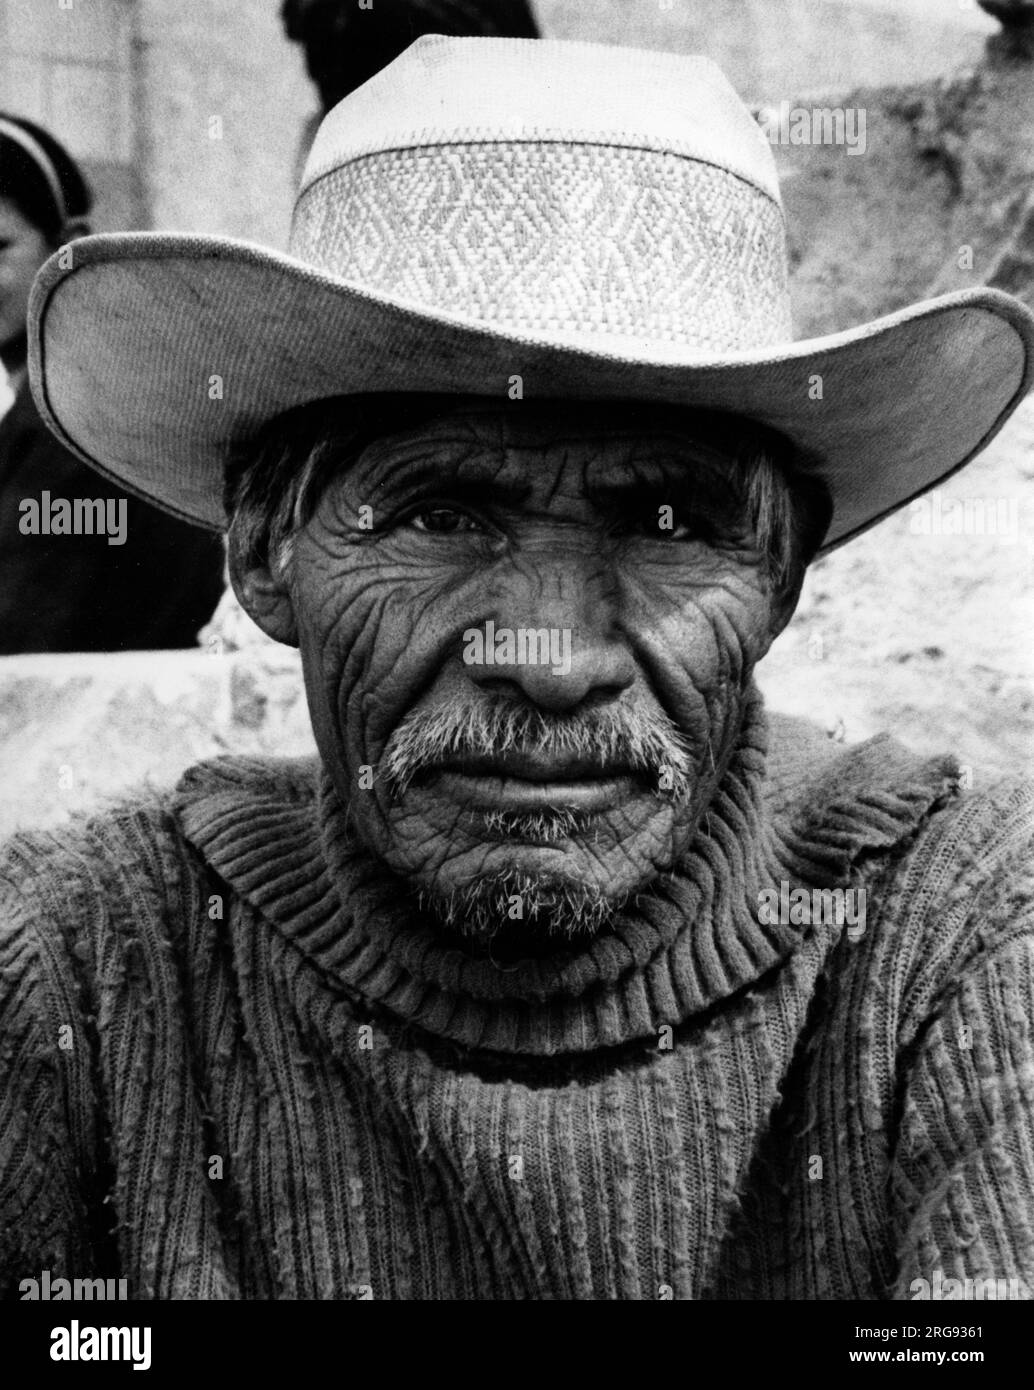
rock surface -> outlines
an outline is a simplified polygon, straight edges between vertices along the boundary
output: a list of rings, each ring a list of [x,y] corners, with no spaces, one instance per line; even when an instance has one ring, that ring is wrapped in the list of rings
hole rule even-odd
[[[915,86],[858,90],[821,99],[821,103],[865,112],[865,151],[851,156],[843,145],[774,145],[789,226],[795,330],[800,337],[840,330],[930,296],[989,283],[1010,289],[1034,307],[1034,275],[1030,196],[1034,183],[1034,66],[1026,62],[998,66],[984,62],[952,78]]]
[[[1034,505],[1034,398],[1030,398],[982,456],[938,490],[942,534],[914,534],[919,519],[907,507],[810,569],[794,619],[759,669],[760,682],[772,707],[814,718],[853,743],[885,728],[918,750],[954,752],[971,770],[975,784],[1005,773],[1034,772]],[[994,512],[1016,522],[997,535],[945,533],[953,501],[1004,504]]]
[[[58,824],[75,811],[103,805],[134,787],[172,785],[184,769],[197,761],[230,753],[298,755],[314,751],[296,651],[271,645],[225,655],[214,644],[207,651],[7,657],[0,660],[0,764],[4,771],[0,813],[0,835],[24,825]]]

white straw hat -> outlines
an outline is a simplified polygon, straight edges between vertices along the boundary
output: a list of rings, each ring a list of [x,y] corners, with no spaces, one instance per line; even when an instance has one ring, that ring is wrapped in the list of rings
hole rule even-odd
[[[743,414],[779,430],[795,444],[798,465],[822,477],[834,502],[826,549],[843,542],[960,468],[995,435],[1031,385],[1034,315],[1004,293],[980,288],[924,302],[855,329],[807,341],[792,340],[783,213],[771,151],[760,129],[721,72],[707,59],[578,43],[433,37],[422,39],[328,114],[317,135],[298,195],[288,255],[224,237],[124,233],[83,238],[47,263],[34,286],[29,315],[30,369],[36,404],[57,436],[93,467],[179,515],[215,528],[224,527],[223,470],[229,451],[279,412],[322,397],[390,390],[508,397],[513,376],[522,378],[523,397],[650,400]]]

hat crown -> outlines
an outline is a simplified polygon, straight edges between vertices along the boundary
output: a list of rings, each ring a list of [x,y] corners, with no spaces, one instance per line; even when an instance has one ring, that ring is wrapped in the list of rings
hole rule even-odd
[[[765,137],[725,77],[708,59],[580,43],[431,37],[419,41],[331,112],[318,132],[296,206],[289,250],[312,267],[417,311],[453,317],[506,333],[605,351],[728,353],[771,345],[791,338],[785,230],[772,153]]]
[[[419,38],[399,57],[335,106],[321,122],[302,175],[301,193],[334,168],[367,155],[405,148],[501,142],[567,142],[667,152],[713,164],[747,181],[779,203],[778,176],[768,140],[720,68],[709,58],[572,41],[430,36]]]

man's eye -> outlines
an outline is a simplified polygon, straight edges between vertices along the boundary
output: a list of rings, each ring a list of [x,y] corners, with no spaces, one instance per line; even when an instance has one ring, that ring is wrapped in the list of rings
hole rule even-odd
[[[702,523],[686,521],[676,518],[668,530],[658,525],[657,530],[661,538],[678,541],[684,541],[700,539],[704,538],[707,533]]]
[[[409,524],[419,531],[439,535],[448,535],[480,530],[476,522],[465,513],[449,508],[429,508],[412,514],[408,519]]]

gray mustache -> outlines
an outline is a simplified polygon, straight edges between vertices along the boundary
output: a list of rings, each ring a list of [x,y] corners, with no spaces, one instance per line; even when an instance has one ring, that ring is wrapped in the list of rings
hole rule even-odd
[[[600,705],[570,716],[555,716],[522,706],[477,704],[458,709],[447,707],[430,712],[412,710],[391,735],[379,767],[396,794],[401,795],[417,775],[432,769],[448,758],[459,756],[491,757],[506,753],[577,758],[605,766],[614,762],[655,779],[660,787],[663,773],[665,790],[658,793],[677,801],[688,794],[693,762],[688,744],[676,726],[663,713],[645,712],[624,705]]]

